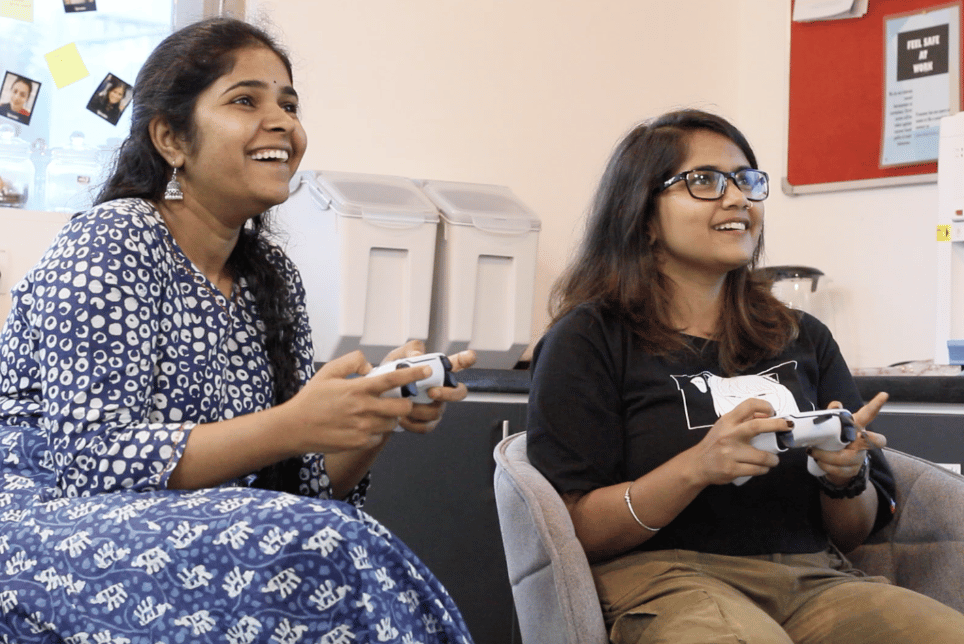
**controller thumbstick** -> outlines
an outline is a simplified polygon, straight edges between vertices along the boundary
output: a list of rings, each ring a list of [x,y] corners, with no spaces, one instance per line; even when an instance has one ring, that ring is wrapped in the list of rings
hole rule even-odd
[[[841,426],[841,431],[840,442],[848,444],[856,440],[856,432],[854,419],[850,413],[841,413],[839,417]]]

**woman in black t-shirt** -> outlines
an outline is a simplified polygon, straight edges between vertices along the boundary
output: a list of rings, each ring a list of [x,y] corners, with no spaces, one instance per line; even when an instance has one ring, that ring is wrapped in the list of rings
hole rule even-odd
[[[964,616],[934,600],[852,570],[843,555],[889,521],[893,511],[894,481],[881,451],[885,437],[865,429],[887,399],[881,393],[864,406],[831,333],[814,318],[785,308],[752,273],[762,251],[763,207],[769,184],[744,136],[725,119],[700,111],[683,109],[637,127],[617,146],[599,187],[579,254],[554,289],[553,325],[534,353],[528,441],[529,458],[563,495],[579,539],[591,562],[613,642],[766,642],[887,643],[955,640],[964,630]],[[841,407],[853,412],[857,438],[842,449],[791,450],[778,455],[753,446],[772,435],[793,429],[786,415]]]

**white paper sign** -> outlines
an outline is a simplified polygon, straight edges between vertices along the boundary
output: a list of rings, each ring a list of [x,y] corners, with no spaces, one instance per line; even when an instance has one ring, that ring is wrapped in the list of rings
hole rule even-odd
[[[792,20],[798,22],[803,22],[823,20],[833,20],[860,17],[866,13],[869,0],[795,0]]]
[[[880,166],[885,167],[933,161],[937,159],[941,117],[960,112],[960,5],[954,5],[937,10],[895,17],[885,20],[885,74],[883,128]]]

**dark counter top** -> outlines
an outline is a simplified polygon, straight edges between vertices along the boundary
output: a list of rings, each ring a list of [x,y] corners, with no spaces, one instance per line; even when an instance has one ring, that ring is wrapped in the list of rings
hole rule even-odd
[[[867,401],[882,390],[890,394],[889,403],[951,403],[964,404],[964,376],[861,376],[855,378],[862,397]],[[472,393],[481,393],[528,394],[530,381],[529,371],[524,370],[470,369],[456,375],[458,380],[465,383]]]
[[[889,394],[889,402],[896,403],[951,403],[964,404],[964,376],[862,376],[854,378],[863,399],[868,400],[883,390]]]

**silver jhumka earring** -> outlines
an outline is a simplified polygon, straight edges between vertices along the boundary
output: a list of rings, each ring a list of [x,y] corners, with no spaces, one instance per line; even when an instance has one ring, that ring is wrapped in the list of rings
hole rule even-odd
[[[183,200],[183,193],[180,184],[177,179],[177,169],[176,166],[173,170],[172,176],[166,187],[164,195],[164,200]]]

